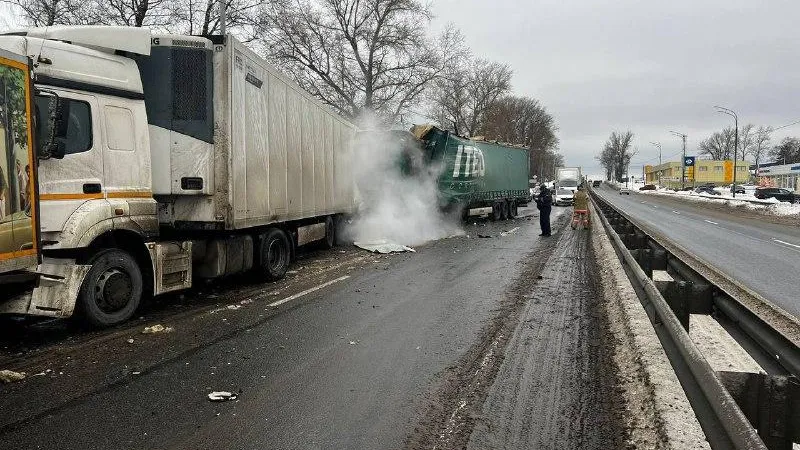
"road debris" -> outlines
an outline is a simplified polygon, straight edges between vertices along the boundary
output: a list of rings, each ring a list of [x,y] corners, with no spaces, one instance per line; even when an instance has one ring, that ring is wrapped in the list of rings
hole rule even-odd
[[[132,344],[135,342],[133,338],[129,338],[128,340],[127,338],[127,343]]]
[[[227,391],[214,391],[208,394],[208,399],[213,402],[220,402],[236,400],[238,398],[238,394]]]
[[[492,238],[492,236],[491,235],[479,234],[476,236],[479,238]]]
[[[357,341],[349,341],[349,345],[357,345]]]
[[[157,324],[149,327],[145,327],[141,334],[145,334],[166,333],[174,331],[172,327],[165,327],[161,324]]]
[[[10,383],[22,380],[26,378],[26,372],[17,372],[9,370],[0,370],[0,380],[4,383]]]
[[[515,227],[511,229],[510,230],[501,232],[500,235],[501,236],[506,236],[511,234],[514,233],[520,229],[520,227]]]
[[[391,242],[384,240],[375,240],[377,241],[365,242],[354,242],[355,246],[369,251],[375,253],[387,254],[397,252],[416,252],[413,248],[404,245]]]

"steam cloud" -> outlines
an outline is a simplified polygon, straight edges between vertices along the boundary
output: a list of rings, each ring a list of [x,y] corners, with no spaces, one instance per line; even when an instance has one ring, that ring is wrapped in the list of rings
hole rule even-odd
[[[401,173],[398,164],[402,156],[403,144],[389,132],[367,131],[359,134],[355,142],[353,171],[360,200],[359,212],[344,230],[345,237],[354,242],[374,242],[382,240],[411,246],[462,233],[458,221],[453,217],[448,217],[439,210],[438,202],[437,179],[442,167],[425,167],[413,176],[406,176]],[[360,130],[375,130],[380,128],[374,119],[360,120]],[[422,151],[415,149],[416,154],[409,155],[412,160],[422,161]]]

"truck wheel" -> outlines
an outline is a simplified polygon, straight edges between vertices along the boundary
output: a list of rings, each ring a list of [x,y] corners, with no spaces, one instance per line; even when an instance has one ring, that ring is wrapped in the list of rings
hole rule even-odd
[[[284,277],[288,269],[291,258],[291,248],[289,239],[284,231],[276,228],[270,228],[262,237],[259,252],[259,265],[262,275],[269,281],[275,281]]]
[[[124,251],[116,249],[108,249],[100,252],[92,258],[91,266],[84,280],[78,295],[77,306],[82,317],[89,325],[96,327],[107,327],[118,324],[127,320],[132,316],[138,307],[141,300],[143,285],[141,271],[133,257]]]
[[[502,204],[498,202],[497,203],[493,203],[492,208],[492,212],[490,216],[490,220],[494,221],[498,221],[502,219]]]
[[[323,241],[323,245],[325,249],[330,249],[336,246],[336,224],[332,216],[327,216],[325,223],[325,237]]]
[[[512,219],[516,218],[516,217],[518,213],[518,206],[516,202],[512,200],[509,204],[509,218]]]

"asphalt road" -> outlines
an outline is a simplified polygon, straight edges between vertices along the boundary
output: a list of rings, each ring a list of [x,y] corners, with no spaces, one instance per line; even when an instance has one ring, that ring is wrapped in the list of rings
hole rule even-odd
[[[5,335],[0,368],[25,369],[32,377],[0,388],[0,448],[103,448],[238,448],[465,448],[485,401],[488,424],[494,414],[515,424],[497,436],[482,429],[478,438],[527,446],[550,441],[562,448],[614,448],[616,426],[602,402],[595,402],[592,392],[611,392],[606,375],[598,376],[598,320],[591,310],[597,300],[590,287],[584,246],[562,231],[550,238],[540,238],[537,218],[497,223],[472,222],[465,228],[470,237],[447,238],[402,255],[377,256],[351,249],[333,251],[304,262],[287,281],[270,285],[229,285],[216,293],[197,291],[171,299],[126,328],[81,335],[58,327],[28,333],[38,344],[32,349]],[[213,391],[231,391],[239,395],[235,401],[212,403],[206,396]],[[141,335],[142,328],[155,322],[174,328],[172,333]],[[585,281],[572,291],[559,289],[576,275]],[[569,208],[555,208],[553,222]],[[565,228],[564,216],[554,231]],[[515,384],[515,372],[526,375]],[[579,432],[561,433],[566,426]]]
[[[615,189],[605,185],[596,191],[621,210],[670,239],[705,262],[754,291],[795,317],[800,317],[800,296],[796,294],[798,280],[800,276],[800,227],[770,222],[753,214],[746,214],[734,209],[711,208],[704,204],[658,195],[635,193],[628,195],[619,195]]]

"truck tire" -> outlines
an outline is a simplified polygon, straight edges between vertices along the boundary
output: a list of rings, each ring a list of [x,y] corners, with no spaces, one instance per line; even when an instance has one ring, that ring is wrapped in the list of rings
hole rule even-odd
[[[508,220],[509,216],[509,205],[508,201],[504,200],[502,200],[500,204],[501,210],[501,219],[504,220]]]
[[[335,247],[337,242],[336,229],[336,222],[332,216],[327,216],[325,223],[325,237],[322,242],[323,248],[328,249]]]
[[[512,200],[512,201],[509,202],[509,219],[515,219],[518,214],[518,206],[516,202]]]
[[[502,203],[497,202],[492,204],[492,212],[489,217],[491,221],[498,221],[502,219]]]
[[[82,284],[79,292],[76,306],[81,317],[87,324],[99,328],[112,326],[126,321],[134,314],[140,303],[142,294],[143,286],[141,270],[132,256],[126,252],[118,249],[107,249],[99,252],[91,260],[91,266]]]
[[[269,281],[275,281],[284,277],[287,271],[291,261],[291,245],[288,236],[284,231],[277,228],[271,228],[261,236],[259,251],[259,268],[262,275]]]

